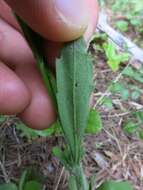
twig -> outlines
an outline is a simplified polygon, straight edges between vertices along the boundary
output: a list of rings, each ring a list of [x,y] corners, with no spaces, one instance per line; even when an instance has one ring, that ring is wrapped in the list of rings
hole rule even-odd
[[[143,109],[143,105],[140,104],[136,102],[130,101],[129,104],[135,107],[136,107],[137,110],[142,110]]]
[[[109,132],[107,131],[109,130],[103,129],[108,136],[115,141],[119,149],[121,155],[123,155],[123,152],[120,144],[118,139],[115,134],[116,133],[112,134]]]
[[[7,183],[11,182],[10,181],[7,174],[4,166],[2,162],[0,160],[0,167],[2,171],[4,178],[5,182]]]
[[[112,41],[113,41],[122,49],[126,51],[131,54],[134,58],[142,63],[143,63],[143,50],[140,48],[134,43],[129,39],[124,36],[120,33],[112,28],[107,22],[107,16],[102,10],[99,16],[98,27],[97,25],[98,30],[106,33]]]
[[[116,114],[110,115],[108,117],[109,118],[122,117],[130,114],[131,112],[129,110],[128,112]],[[102,117],[104,117],[103,115]],[[104,116],[106,117],[108,116]]]
[[[54,190],[58,190],[59,185],[63,174],[65,169],[64,167],[63,167],[60,173],[60,175],[57,182],[56,187],[55,186]]]

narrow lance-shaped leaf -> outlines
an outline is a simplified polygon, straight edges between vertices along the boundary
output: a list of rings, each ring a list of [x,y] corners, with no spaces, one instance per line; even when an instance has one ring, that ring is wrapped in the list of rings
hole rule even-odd
[[[51,97],[52,98],[55,105],[56,107],[56,82],[54,77],[50,69],[46,63],[46,59],[44,54],[43,45],[43,38],[38,34],[31,29],[20,17],[15,14],[16,18],[20,25],[26,40],[31,48],[31,49],[36,60],[37,66],[39,70],[41,73],[43,80],[48,91],[48,93]]]
[[[92,69],[91,58],[87,54],[85,50],[85,44],[83,39],[80,39],[74,42],[68,43],[64,46],[62,51],[61,58],[57,60],[56,65],[57,88],[57,100],[60,120],[62,124],[64,134],[67,141],[70,146],[72,153],[74,156],[77,162],[80,158],[79,158],[81,142],[87,124],[87,120],[89,111],[88,104],[89,106],[89,98],[91,93],[92,87]]]

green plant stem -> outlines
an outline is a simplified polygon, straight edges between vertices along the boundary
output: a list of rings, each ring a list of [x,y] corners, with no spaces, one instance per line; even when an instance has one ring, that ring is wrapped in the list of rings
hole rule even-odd
[[[88,182],[85,175],[83,170],[82,165],[78,165],[80,166],[75,166],[72,171],[71,173],[72,183],[73,186],[73,182],[77,190],[89,190],[89,187]],[[71,185],[70,187],[71,184],[69,184],[69,189],[71,189]]]

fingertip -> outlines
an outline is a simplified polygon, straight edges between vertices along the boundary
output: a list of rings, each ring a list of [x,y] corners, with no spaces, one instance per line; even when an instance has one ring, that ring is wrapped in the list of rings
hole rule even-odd
[[[52,123],[56,120],[56,114],[53,106],[51,102],[52,101],[48,99],[47,96],[43,97],[41,97],[41,94],[38,98],[37,94],[35,98],[34,97],[31,103],[19,116],[24,123],[31,128],[38,130],[46,129],[46,128],[50,127]]]
[[[23,111],[30,102],[30,95],[28,90],[22,81],[17,77],[13,71],[12,71],[6,66],[2,63],[0,61],[0,114],[3,114],[14,115]]]
[[[26,68],[24,65],[16,69],[16,72],[25,83],[25,84],[28,88],[31,94],[31,101],[30,103],[23,112],[19,114],[19,116],[24,123],[28,126],[34,129],[44,129],[49,127],[56,119],[56,113],[54,107],[54,105],[50,96],[49,96],[47,91],[45,87],[42,79],[36,67],[35,62],[30,63],[28,64]]]
[[[75,39],[79,37],[83,34],[87,27],[88,23],[88,14],[86,10],[86,7],[85,0],[54,0],[56,1],[50,0],[35,0],[28,0],[22,1],[16,0],[10,1],[12,0],[6,0],[6,1],[12,8],[18,14],[37,32],[41,34],[44,37],[49,40],[61,42],[70,41]]]
[[[84,32],[84,37],[87,43],[88,42],[89,42],[90,39],[94,32],[95,32],[97,24],[98,18],[99,8],[97,0],[86,0],[87,8],[87,9],[90,14],[89,13],[89,17],[90,23],[89,21],[88,27],[85,33]]]

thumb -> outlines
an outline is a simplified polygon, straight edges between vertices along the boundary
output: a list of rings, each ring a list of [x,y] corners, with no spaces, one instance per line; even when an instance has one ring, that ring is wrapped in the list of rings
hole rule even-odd
[[[15,0],[5,0],[17,14],[23,18],[31,27],[34,30],[39,33],[44,37],[49,40],[63,42],[73,40],[79,37],[83,34],[87,27],[88,23],[88,14],[86,10],[86,5],[85,0],[27,0],[23,1]]]

